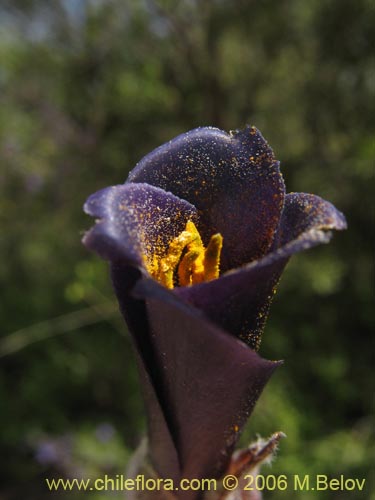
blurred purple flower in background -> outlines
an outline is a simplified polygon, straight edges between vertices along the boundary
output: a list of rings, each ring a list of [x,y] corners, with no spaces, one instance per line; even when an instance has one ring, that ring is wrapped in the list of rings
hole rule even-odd
[[[65,434],[57,437],[51,437],[45,436],[39,439],[33,444],[35,460],[44,467],[53,466],[61,470],[69,470],[72,464],[73,444],[73,437],[69,434]]]
[[[119,303],[135,344],[149,420],[150,453],[156,471],[163,477],[218,477],[226,468],[241,430],[268,379],[280,362],[265,361],[256,353],[277,282],[291,254],[330,241],[332,229],[342,230],[346,227],[345,218],[332,204],[314,195],[299,193],[285,194],[284,183],[272,150],[256,128],[250,127],[229,134],[207,126],[190,131],[161,146],[143,158],[131,172],[125,184],[106,188],[92,195],[85,204],[85,211],[97,219],[96,224],[84,237],[84,244],[110,262],[112,278]],[[185,498],[196,498],[197,493],[190,492]]]
[[[103,422],[96,427],[95,432],[96,437],[100,442],[105,443],[113,439],[114,437],[116,432],[114,428],[111,424],[107,422]]]

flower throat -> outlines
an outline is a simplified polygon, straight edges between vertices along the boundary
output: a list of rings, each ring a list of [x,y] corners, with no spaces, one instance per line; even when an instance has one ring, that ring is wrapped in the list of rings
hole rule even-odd
[[[223,241],[222,235],[218,233],[212,236],[206,248],[204,246],[201,237],[195,225],[192,221],[188,221],[184,230],[175,238],[170,242],[167,253],[164,257],[153,256],[152,262],[147,264],[147,268],[152,277],[169,289],[173,289],[175,285],[182,286],[188,286],[212,280],[219,277],[220,258]]]

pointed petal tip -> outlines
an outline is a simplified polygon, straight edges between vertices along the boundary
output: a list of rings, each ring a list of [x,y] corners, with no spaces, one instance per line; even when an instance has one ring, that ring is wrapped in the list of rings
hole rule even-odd
[[[348,227],[347,221],[345,215],[341,212],[339,210],[335,209],[336,211],[336,218],[335,225],[333,228],[333,229],[340,230],[346,230]]]
[[[257,157],[261,155],[263,163],[266,159],[273,164],[276,160],[273,150],[258,128],[253,125],[248,124],[242,129],[238,129],[231,133],[233,137],[241,142],[241,143],[251,145],[254,150]]]
[[[285,361],[283,360],[271,360],[271,361],[275,367],[275,369],[283,365]]]
[[[96,218],[101,219],[105,217],[107,212],[106,209],[106,204],[108,204],[109,199],[111,195],[111,191],[113,193],[122,185],[116,185],[114,186],[106,187],[94,193],[89,196],[84,204],[83,209],[86,214]]]
[[[90,195],[85,202],[83,206],[83,211],[88,215],[95,218],[95,223],[90,229],[86,230],[81,240],[84,245],[91,250],[96,251],[95,244],[95,239],[97,236],[98,230],[98,226],[105,221],[106,215],[105,204],[108,197],[109,193],[115,186],[104,188]]]
[[[285,201],[285,205],[281,220],[277,237],[274,242],[274,248],[279,246],[279,253],[283,245],[292,246],[296,250],[291,253],[312,247],[320,243],[328,243],[332,237],[332,230],[344,230],[347,226],[345,216],[331,203],[316,195],[305,193],[293,193],[287,195]]]
[[[280,367],[284,364],[284,360],[267,360],[263,358],[260,358],[268,364],[268,367],[270,371],[270,376]]]

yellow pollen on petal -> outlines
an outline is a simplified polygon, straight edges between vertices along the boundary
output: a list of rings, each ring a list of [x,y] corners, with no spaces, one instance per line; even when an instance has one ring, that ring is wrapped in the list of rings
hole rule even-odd
[[[188,221],[184,231],[170,242],[166,255],[160,258],[155,255],[146,264],[147,269],[151,276],[169,289],[173,289],[176,282],[181,286],[188,286],[219,278],[220,259],[223,241],[221,234],[216,234],[212,236],[206,249],[195,225],[192,221]]]

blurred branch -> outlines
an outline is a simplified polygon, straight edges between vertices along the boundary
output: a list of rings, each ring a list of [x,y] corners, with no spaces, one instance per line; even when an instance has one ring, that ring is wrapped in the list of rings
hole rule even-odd
[[[117,304],[109,304],[99,304],[51,319],[43,321],[13,332],[0,341],[0,358],[10,354],[13,354],[30,345],[36,342],[44,340],[72,331],[77,330],[85,326],[93,324],[101,321],[110,319],[118,314],[118,309]]]

